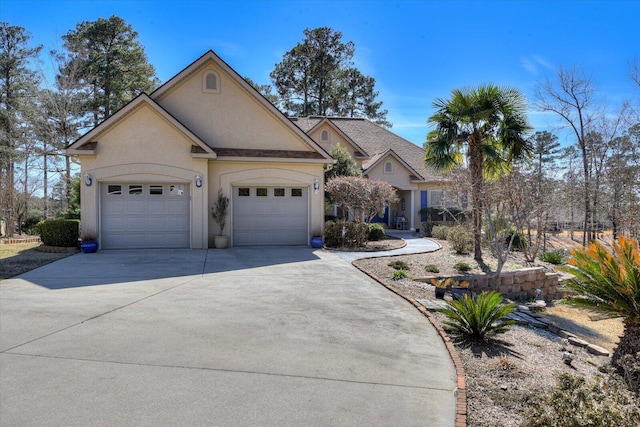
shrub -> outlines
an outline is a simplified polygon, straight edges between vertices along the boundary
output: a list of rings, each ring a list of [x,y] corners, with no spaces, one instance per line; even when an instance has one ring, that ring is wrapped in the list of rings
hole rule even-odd
[[[450,226],[436,225],[437,226],[433,226],[431,235],[432,234],[433,238],[441,240],[447,240],[448,235],[449,231],[451,228]]]
[[[473,248],[473,236],[471,231],[466,227],[462,225],[457,225],[450,228],[447,238],[451,245],[453,250],[458,254],[466,254],[470,252]]]
[[[407,271],[402,269],[394,271],[392,278],[395,281],[407,278],[411,278],[410,277]]]
[[[41,220],[43,221],[40,221],[36,224],[29,228],[28,233],[29,234],[35,236],[41,236],[41,228],[43,223],[44,225],[45,221],[46,220]]]
[[[555,251],[553,252],[545,252],[540,254],[539,256],[540,260],[556,265],[560,265],[563,264],[563,254],[560,252]]]
[[[464,262],[456,262],[453,267],[457,270],[459,271],[466,272],[470,271],[472,269],[470,265],[468,263]]]
[[[373,224],[369,224],[368,239],[370,241],[376,241],[383,240],[385,237],[385,232],[384,228],[381,224],[375,223],[371,223]]]
[[[436,265],[430,264],[425,266],[425,271],[428,272],[435,273],[439,273],[439,269]]]
[[[557,386],[538,398],[525,414],[524,427],[539,427],[554,426],[559,427],[588,426],[637,426],[640,421],[640,409],[632,396],[619,381],[612,378],[605,384],[599,376],[589,382],[583,377],[564,373],[558,376]]]
[[[449,302],[448,307],[439,310],[449,319],[443,322],[446,327],[451,330],[472,339],[483,340],[487,340],[496,335],[507,331],[509,326],[516,323],[514,320],[504,320],[504,317],[515,311],[515,306],[512,304],[501,305],[502,297],[498,292],[492,291],[488,293],[484,292],[475,299],[467,294],[462,298]]]
[[[21,226],[21,230],[26,230],[31,235],[30,231],[42,220],[42,217],[34,215],[28,215],[22,222]]]
[[[364,223],[359,223],[342,220],[335,221],[330,221],[325,223],[325,244],[330,247],[338,247],[342,246],[349,247],[358,247],[362,246],[366,243],[369,229],[368,225]],[[343,237],[343,227],[345,231],[345,233]]]
[[[394,261],[389,263],[388,265],[396,270],[407,270],[410,268],[409,267],[405,262],[401,261],[397,260],[399,261]]]
[[[527,241],[522,232],[515,229],[516,228],[512,228],[507,231],[506,230],[499,234],[504,234],[505,244],[505,248],[507,244],[508,245],[512,237],[513,237],[512,249],[520,251],[524,249],[528,245]]]
[[[593,242],[586,248],[581,248],[571,251],[572,256],[568,261],[570,265],[574,267],[570,272],[576,277],[567,281],[565,287],[575,294],[565,299],[565,303],[580,308],[586,309],[610,318],[617,317],[623,317],[624,333],[612,356],[612,364],[620,371],[620,359],[626,354],[634,356],[640,351],[640,250],[637,240],[620,237],[618,242],[613,241],[613,252],[609,253],[599,242]]]
[[[48,246],[65,247],[75,247],[78,245],[79,227],[80,224],[78,220],[47,220],[40,225],[41,237],[43,244]]]

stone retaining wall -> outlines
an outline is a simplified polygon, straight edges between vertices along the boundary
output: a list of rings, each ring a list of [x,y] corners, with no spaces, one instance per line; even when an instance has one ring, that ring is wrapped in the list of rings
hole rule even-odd
[[[485,274],[463,275],[450,276],[452,280],[460,282],[465,281],[469,282],[469,289],[476,293],[480,293],[486,291],[494,290],[500,293],[506,298],[512,299],[521,298],[536,298],[536,288],[541,290],[540,296],[549,302],[552,300],[561,298],[565,296],[565,292],[559,289],[559,283],[561,279],[561,275],[557,273],[546,272],[542,267],[534,267],[515,271],[510,271],[502,272],[498,286],[494,285],[494,274]],[[414,279],[425,282],[429,282],[431,277]]]
[[[34,237],[22,238],[19,237],[15,238],[1,238],[0,241],[1,244],[11,244],[32,243],[39,243],[41,240],[39,236],[32,236]]]

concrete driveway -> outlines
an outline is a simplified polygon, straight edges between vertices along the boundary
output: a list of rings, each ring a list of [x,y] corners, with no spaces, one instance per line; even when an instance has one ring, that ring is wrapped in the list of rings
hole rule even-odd
[[[0,283],[0,426],[150,426],[201,425],[224,426],[352,426],[357,425],[420,426],[454,426],[456,377],[454,367],[442,341],[427,320],[407,302],[382,287],[331,252],[298,247],[203,250],[105,251],[94,254],[79,254]]]

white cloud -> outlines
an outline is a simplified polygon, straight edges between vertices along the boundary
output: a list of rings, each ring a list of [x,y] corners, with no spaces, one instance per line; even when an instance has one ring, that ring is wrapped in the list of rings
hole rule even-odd
[[[540,55],[533,55],[529,55],[521,58],[521,63],[523,67],[530,73],[534,75],[538,75],[541,67],[547,70],[555,70],[552,64]]]

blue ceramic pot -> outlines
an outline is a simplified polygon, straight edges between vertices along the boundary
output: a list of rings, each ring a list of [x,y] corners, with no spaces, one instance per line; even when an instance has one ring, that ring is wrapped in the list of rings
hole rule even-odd
[[[81,249],[83,253],[93,253],[97,252],[98,248],[99,245],[97,241],[89,241],[85,242],[82,242],[80,246]]]
[[[312,248],[322,248],[322,247],[324,243],[324,239],[321,237],[311,237],[310,242]]]

